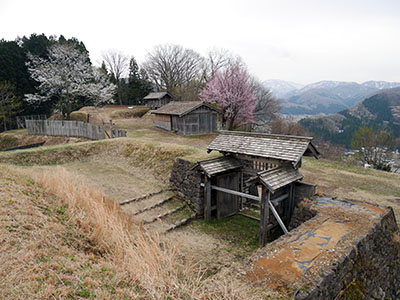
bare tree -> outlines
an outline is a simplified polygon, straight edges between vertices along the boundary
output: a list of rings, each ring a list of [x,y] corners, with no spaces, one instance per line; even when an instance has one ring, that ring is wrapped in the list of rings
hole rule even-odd
[[[241,58],[233,55],[230,51],[225,49],[214,48],[209,50],[206,58],[204,66],[205,66],[203,76],[206,83],[213,78],[218,71],[232,65],[237,64],[241,62]]]
[[[292,117],[284,119],[283,117],[279,116],[278,116],[270,123],[271,127],[271,133],[276,134],[292,135],[297,136],[305,136],[306,134],[305,130],[303,128],[300,124],[299,122],[295,121]]]
[[[352,148],[360,151],[360,157],[362,162],[373,166],[374,168],[384,170],[390,171],[390,166],[387,161],[387,160],[390,155],[390,150],[394,148],[395,144],[395,140],[393,136],[389,133],[385,131],[381,130],[377,130],[371,127],[367,126],[362,126],[353,134],[352,143]]]
[[[118,51],[114,50],[110,50],[102,55],[104,61],[111,74],[114,78],[116,82],[117,88],[117,92],[120,105],[122,105],[122,97],[120,81],[129,69],[129,60],[128,56],[125,55]]]
[[[258,79],[252,78],[251,83],[254,94],[256,98],[255,103],[253,128],[257,131],[266,132],[271,132],[271,122],[277,118],[277,113],[281,110],[282,106],[280,101],[273,96],[271,91],[264,86]]]
[[[204,68],[204,58],[198,53],[190,49],[186,49],[181,46],[168,44],[154,47],[152,51],[148,52],[146,59],[142,66],[157,90],[170,92],[172,96],[180,100],[183,100],[183,91],[187,94],[189,88],[193,90],[193,93],[198,93],[201,87],[201,79],[202,71]]]

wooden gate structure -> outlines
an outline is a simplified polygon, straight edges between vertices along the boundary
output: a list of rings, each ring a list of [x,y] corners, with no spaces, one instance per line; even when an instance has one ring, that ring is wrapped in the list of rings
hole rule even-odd
[[[260,221],[260,247],[264,246],[269,239],[271,230],[276,226],[280,226],[284,233],[288,232],[287,227],[293,214],[295,203],[295,184],[304,178],[298,170],[301,166],[301,160],[303,156],[312,156],[317,158],[321,155],[312,143],[312,137],[306,137],[264,134],[241,132],[222,131],[208,147],[208,152],[218,151],[224,156],[207,160],[199,161],[194,168],[203,173],[204,183],[204,217],[208,221],[214,216],[220,219],[236,214],[240,214]],[[242,213],[243,207],[254,207],[259,209],[260,218]],[[260,187],[261,193],[257,192]]]

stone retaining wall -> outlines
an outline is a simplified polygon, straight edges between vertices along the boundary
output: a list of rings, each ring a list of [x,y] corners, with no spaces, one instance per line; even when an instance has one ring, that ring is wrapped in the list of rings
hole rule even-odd
[[[175,190],[180,197],[185,200],[198,216],[203,216],[204,212],[204,190],[201,186],[202,178],[201,174],[197,171],[190,170],[196,164],[191,162],[177,158],[174,163],[171,173],[170,180],[170,187]]]
[[[315,286],[310,286],[307,290],[300,290],[295,296],[296,300],[355,299],[400,299],[400,240],[398,234],[398,229],[393,211],[390,209],[373,228],[364,236],[354,243],[352,248],[348,252],[337,261],[333,261],[324,271],[322,277],[316,280]]]

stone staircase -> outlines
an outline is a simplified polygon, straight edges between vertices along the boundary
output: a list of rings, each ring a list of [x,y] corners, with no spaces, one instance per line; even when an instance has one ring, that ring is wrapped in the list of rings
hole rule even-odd
[[[156,232],[160,234],[166,233],[187,223],[194,215],[191,209],[182,201],[174,197],[173,193],[169,191],[161,191],[133,199],[126,200],[121,202],[121,208],[127,213],[133,216],[134,219],[139,222],[143,222],[144,228],[151,232]]]

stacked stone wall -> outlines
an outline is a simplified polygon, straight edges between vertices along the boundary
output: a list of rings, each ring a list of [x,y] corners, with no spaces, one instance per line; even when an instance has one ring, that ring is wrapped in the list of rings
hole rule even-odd
[[[339,300],[352,299],[400,299],[400,240],[398,234],[398,229],[393,211],[390,209],[386,215],[370,230],[368,234],[360,238],[350,249],[348,253],[344,255],[337,261],[332,261],[323,272],[322,276],[316,280],[315,285],[304,290],[298,291],[295,296],[295,300],[316,300],[335,299]]]
[[[203,216],[204,212],[204,189],[205,188],[201,187],[202,177],[201,173],[192,169],[195,164],[191,162],[177,158],[174,163],[171,173],[170,180],[170,187],[176,191],[177,195],[185,201],[194,211],[198,216]]]

